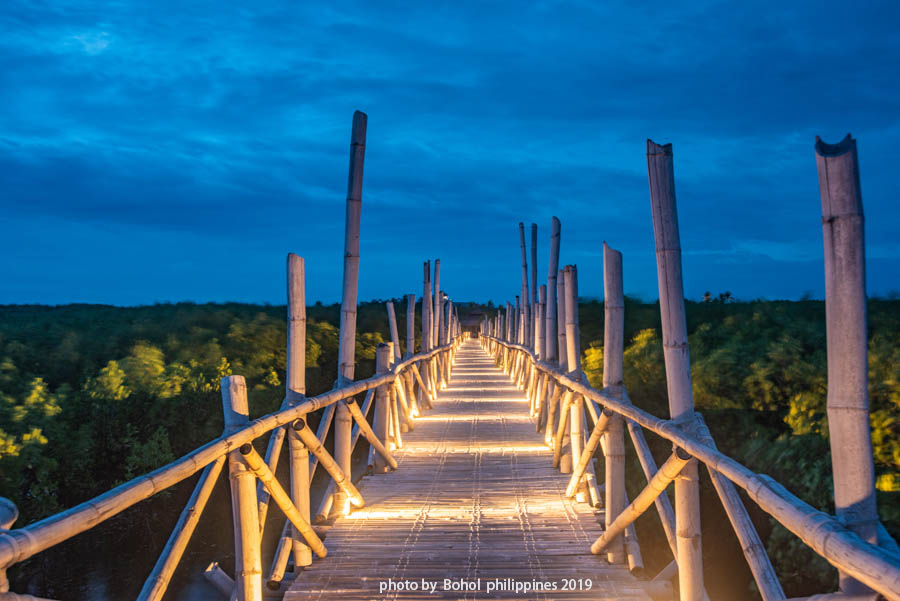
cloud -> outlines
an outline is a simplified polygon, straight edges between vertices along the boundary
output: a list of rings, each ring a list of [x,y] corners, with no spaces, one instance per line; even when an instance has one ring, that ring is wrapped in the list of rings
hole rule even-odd
[[[518,221],[540,223],[540,274],[546,267],[546,232],[552,214],[563,221],[563,261],[578,263],[585,295],[603,294],[598,250],[604,238],[625,253],[626,290],[652,299],[656,283],[646,176],[645,138],[674,143],[676,182],[687,292],[729,288],[738,298],[824,292],[816,265],[821,259],[820,207],[812,144],[816,133],[833,142],[850,130],[859,138],[872,293],[897,288],[889,271],[897,261],[891,155],[900,126],[896,105],[900,40],[893,30],[900,8],[890,1],[858,5],[807,1],[777,5],[701,1],[656,7],[579,2],[422,4],[392,2],[343,4],[259,2],[249,5],[58,1],[39,4],[12,2],[0,6],[0,162],[0,209],[21,231],[1,248],[19,268],[0,267],[0,277],[10,283],[4,302],[30,302],[61,298],[56,285],[70,277],[21,232],[52,231],[73,262],[97,259],[84,240],[96,237],[134,252],[150,240],[168,252],[150,255],[160,273],[176,268],[183,277],[135,283],[127,295],[98,279],[90,298],[118,302],[194,297],[198,300],[247,299],[213,279],[182,271],[211,248],[227,249],[229,269],[242,275],[251,291],[267,290],[279,302],[282,260],[287,251],[301,252],[327,281],[315,285],[323,300],[338,299],[350,117],[355,108],[369,113],[363,218],[361,296],[386,297],[420,289],[421,260],[440,256],[456,298],[505,299],[518,289]],[[47,277],[30,280],[25,267]]]

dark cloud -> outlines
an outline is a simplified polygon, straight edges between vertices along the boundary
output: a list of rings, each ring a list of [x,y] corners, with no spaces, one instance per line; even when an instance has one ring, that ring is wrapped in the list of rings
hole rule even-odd
[[[703,1],[652,7],[583,2],[495,3],[359,3],[338,8],[324,3],[119,3],[49,2],[0,5],[0,206],[9,232],[1,239],[0,302],[146,302],[183,299],[281,301],[285,252],[306,256],[310,299],[337,300],[339,293],[350,118],[354,108],[369,113],[363,220],[360,298],[384,298],[420,290],[422,260],[441,256],[445,286],[458,298],[504,300],[518,289],[518,221],[540,223],[540,275],[546,271],[546,239],[552,214],[563,220],[563,263],[579,263],[582,294],[602,295],[602,241],[624,251],[626,291],[655,298],[655,268],[643,141],[673,142],[687,295],[729,290],[738,298],[822,295],[820,208],[812,143],[816,134],[835,142],[849,130],[859,139],[871,294],[899,288],[900,249],[894,231],[892,147],[900,131],[896,69],[900,56],[896,2],[850,4],[834,2],[746,3]]]

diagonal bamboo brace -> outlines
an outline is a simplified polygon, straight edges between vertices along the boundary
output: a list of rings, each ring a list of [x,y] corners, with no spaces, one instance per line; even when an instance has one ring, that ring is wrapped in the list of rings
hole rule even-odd
[[[302,419],[297,419],[292,423],[292,427],[310,451],[316,456],[323,467],[329,473],[336,484],[347,496],[353,505],[359,508],[364,506],[363,497],[337,464],[318,439],[306,426],[306,422]]]
[[[632,503],[625,508],[601,536],[597,538],[591,546],[591,553],[600,554],[605,548],[609,544],[624,532],[626,528],[645,512],[654,501],[679,474],[684,467],[691,460],[691,456],[681,449],[677,447],[670,457],[653,477],[646,487],[641,491]]]
[[[388,462],[392,469],[397,469],[398,465],[396,461],[385,446],[378,438],[360,409],[353,398],[347,399],[347,405],[353,418],[357,423],[360,432],[383,458]]]
[[[269,492],[271,497],[281,509],[307,542],[310,548],[321,558],[327,557],[327,550],[321,540],[313,530],[310,524],[306,521],[276,478],[260,456],[250,442],[240,446],[240,452],[248,467],[264,485]]]
[[[583,451],[573,472],[566,490],[565,496],[570,498],[574,496],[579,483],[587,468],[588,464],[596,451],[607,428],[612,412],[604,411],[596,421],[590,437]]]
[[[554,447],[553,468],[559,467],[561,460],[563,442],[569,423],[569,414],[572,395],[572,391],[566,390],[561,402],[561,406],[558,429],[555,438]]]

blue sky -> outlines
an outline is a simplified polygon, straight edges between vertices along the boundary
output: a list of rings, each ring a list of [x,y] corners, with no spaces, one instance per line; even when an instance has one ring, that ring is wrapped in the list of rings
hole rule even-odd
[[[562,220],[562,262],[578,264],[581,295],[602,296],[602,241],[624,252],[625,291],[650,300],[657,296],[644,141],[673,142],[686,296],[728,290],[739,299],[823,296],[821,213],[813,147],[816,134],[833,143],[850,131],[858,140],[866,223],[869,294],[900,290],[900,250],[894,165],[900,126],[900,4],[889,2],[699,2],[648,3],[548,2],[323,3],[42,2],[0,3],[0,254],[0,303],[207,301],[283,302],[285,254],[294,251],[307,259],[307,298],[331,303],[340,297],[344,211],[351,116],[356,108],[369,114],[362,217],[360,299],[387,298],[421,290],[422,260],[441,257],[443,285],[456,300],[511,300],[519,289],[518,221],[539,223],[539,276],[545,278],[550,217]]]

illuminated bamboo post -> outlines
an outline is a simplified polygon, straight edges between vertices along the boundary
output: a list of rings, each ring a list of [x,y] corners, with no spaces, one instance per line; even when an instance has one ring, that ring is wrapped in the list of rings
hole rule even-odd
[[[422,322],[421,326],[422,332],[422,352],[431,350],[432,346],[431,342],[432,338],[431,333],[431,317],[432,309],[431,304],[432,300],[431,285],[431,265],[430,260],[424,262],[423,299]]]
[[[238,601],[262,601],[262,573],[258,511],[255,476],[246,466],[239,450],[235,449],[228,453],[230,488],[231,486],[235,548],[235,579]],[[243,376],[228,376],[221,379],[221,389],[226,433],[234,432],[249,424],[249,413],[246,384]]]
[[[440,286],[440,270],[441,264],[440,259],[435,259],[434,268],[434,304],[432,324],[432,348],[436,347],[441,345],[440,331],[443,318],[442,311],[442,302]]]
[[[536,324],[537,335],[536,352],[541,361],[547,361],[546,321],[545,317],[547,302],[547,286],[542,284],[539,288],[538,312],[537,310],[538,318]]]
[[[293,546],[293,539],[292,535],[293,527],[290,520],[286,520],[283,527],[272,563],[269,576],[266,582],[266,587],[270,590],[279,590],[281,585],[288,562]]]
[[[561,235],[561,227],[559,219],[554,216],[551,222],[550,249],[547,283],[547,293],[545,327],[545,360],[552,362],[557,356],[557,299],[556,295],[557,289],[557,276]]]
[[[401,355],[399,341],[399,337],[397,325],[397,321],[393,303],[392,301],[388,301],[386,304],[389,322],[389,326],[394,353],[394,358],[397,362],[401,359]]]
[[[604,309],[603,388],[618,399],[624,398],[623,371],[624,336],[624,303],[622,265],[622,254],[603,243],[604,270]],[[625,507],[625,453],[623,423],[621,416],[613,414],[606,432],[605,467],[605,524],[607,529]],[[616,537],[608,547],[608,560],[612,563],[620,563],[624,561],[624,537]]]
[[[833,472],[835,508],[837,516],[863,540],[877,545],[878,514],[875,499],[874,471],[867,388],[868,381],[864,225],[856,140],[848,134],[842,141],[834,145],[825,143],[817,137],[815,147],[821,200],[825,265],[827,356],[827,413]],[[841,572],[840,590],[848,594],[869,592],[869,588]]]
[[[343,286],[339,341],[339,362],[338,387],[354,379],[358,280],[360,253],[360,224],[363,171],[366,136],[367,117],[363,112],[356,111],[353,118],[346,213]],[[341,470],[350,477],[352,467],[350,442],[352,426],[352,419],[344,401],[338,403],[335,416],[334,449],[334,458]],[[345,498],[341,492],[337,492],[333,505],[339,508],[344,505]]]
[[[416,294],[407,294],[406,337],[406,352],[404,356],[407,357],[411,356],[415,354],[415,335],[414,331],[415,323],[415,312]]]
[[[567,346],[567,369],[574,378],[580,379],[581,375],[580,339],[578,330],[577,277],[577,271],[575,265],[567,265],[564,270],[565,284],[566,338]],[[582,441],[583,411],[581,395],[573,394],[569,413],[570,417],[570,437],[571,461],[573,462],[581,455]],[[576,497],[580,501],[584,500],[584,491],[580,489]]]
[[[288,257],[287,273],[288,303],[286,372],[286,397],[292,406],[305,399],[306,386],[305,381],[306,331],[305,260],[292,252]],[[292,501],[304,519],[310,522],[310,502],[309,493],[310,475],[309,452],[295,433],[288,433],[288,442],[290,465],[290,489]],[[312,553],[301,532],[292,526],[292,549],[295,565],[300,567],[312,564]],[[268,464],[273,471],[276,465]]]
[[[658,145],[648,139],[647,144],[648,174],[656,249],[664,352],[669,405],[671,418],[680,424],[693,423],[693,404],[681,265],[681,252],[675,194],[672,144]],[[702,601],[704,594],[701,541],[698,470],[696,460],[691,460],[680,472],[675,482],[676,538],[678,554],[680,600],[685,601]]]
[[[537,241],[538,227],[536,223],[531,223],[531,258],[530,305],[531,315],[529,320],[530,332],[528,345],[534,350],[536,346],[536,322],[538,318],[538,313],[537,309],[538,301],[537,268]]]
[[[524,227],[524,224],[520,222],[519,225],[522,271],[521,303],[517,308],[519,324],[518,340],[519,344],[527,344],[528,336],[528,330],[527,325],[529,312],[528,308],[529,302],[528,272],[527,263],[527,254]]]
[[[568,364],[566,334],[566,319],[565,302],[566,294],[565,287],[564,270],[558,270],[557,277],[557,286],[556,290],[557,294],[557,352],[558,366],[562,369],[566,369]]]
[[[374,434],[379,439],[387,444],[389,433],[390,398],[389,385],[385,384],[376,389],[375,402]],[[376,374],[388,373],[390,364],[390,348],[387,344],[381,343],[376,348]],[[373,468],[375,473],[384,473],[388,471],[389,464],[383,456],[377,454],[374,458]]]

